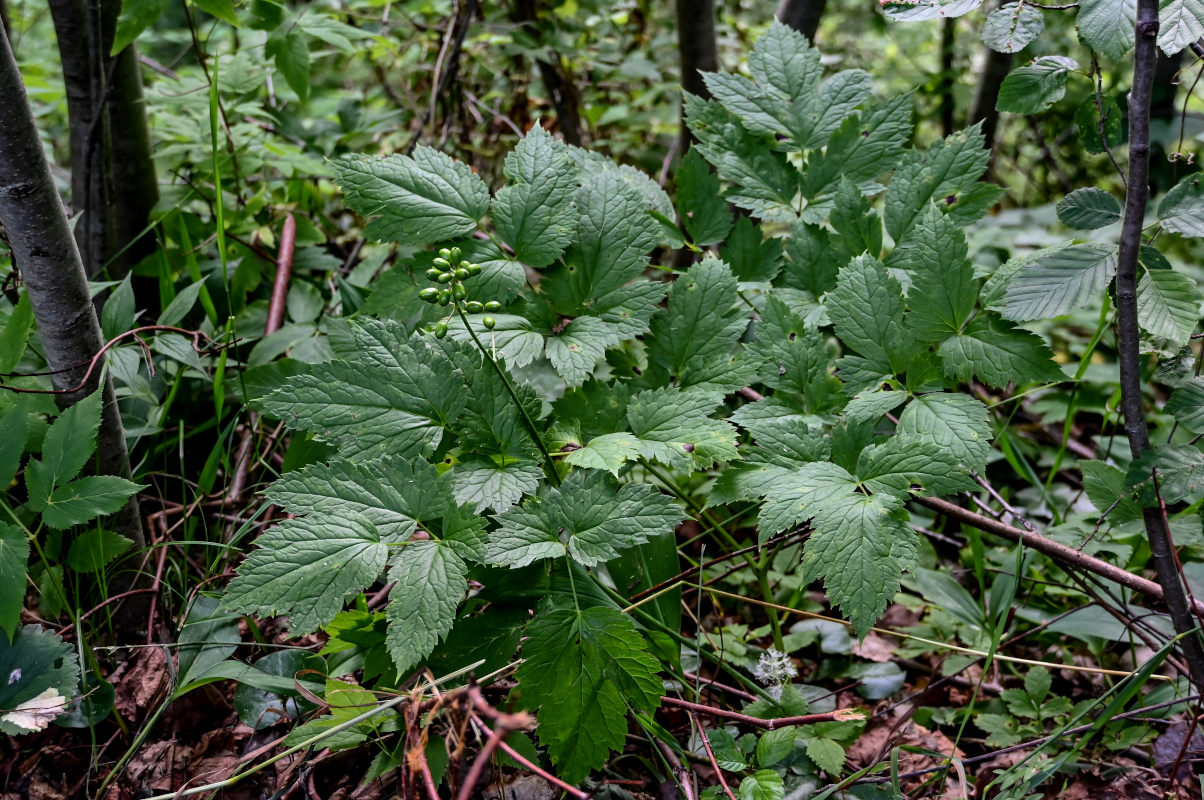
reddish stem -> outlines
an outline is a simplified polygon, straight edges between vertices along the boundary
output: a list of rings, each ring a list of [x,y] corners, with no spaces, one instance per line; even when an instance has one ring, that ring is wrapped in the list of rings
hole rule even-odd
[[[276,270],[265,328],[265,336],[280,329],[283,323],[295,251],[296,235],[296,220],[290,213],[286,218],[283,225],[276,265]]]
[[[715,772],[719,782],[729,800],[737,800],[729,787],[715,757],[709,740],[700,722],[695,714],[691,713],[690,717],[698,732],[709,760]]]
[[[851,721],[862,719],[863,715],[856,709],[838,709],[831,712],[770,719],[763,719],[739,713],[679,699],[674,697],[662,696],[661,701],[663,705],[675,706],[688,710],[691,714],[700,713],[732,720],[747,725],[767,730],[773,730],[787,726],[836,721]]]

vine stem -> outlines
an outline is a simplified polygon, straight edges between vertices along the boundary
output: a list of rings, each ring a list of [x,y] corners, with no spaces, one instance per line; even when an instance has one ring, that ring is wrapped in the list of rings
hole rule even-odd
[[[550,453],[543,442],[533,421],[530,417],[518,396],[514,387],[506,373],[486,349],[471,326],[460,304],[456,302],[454,307],[466,330],[482,355],[491,365],[505,386],[507,391],[519,412],[521,418],[527,431],[544,458],[544,470],[554,487],[560,487],[561,481]]]
[[[1134,460],[1150,449],[1150,438],[1146,421],[1142,387],[1140,340],[1136,298],[1138,265],[1145,214],[1149,198],[1150,108],[1157,52],[1156,41],[1159,25],[1159,0],[1138,0],[1135,27],[1136,40],[1132,86],[1129,101],[1130,134],[1129,167],[1124,215],[1120,236],[1116,283],[1117,331],[1121,397],[1125,431]],[[1191,633],[1196,627],[1179,573],[1168,526],[1157,508],[1144,508],[1143,519],[1157,576],[1176,632],[1181,636],[1181,645],[1192,681],[1198,687],[1204,687],[1204,648],[1198,635]]]

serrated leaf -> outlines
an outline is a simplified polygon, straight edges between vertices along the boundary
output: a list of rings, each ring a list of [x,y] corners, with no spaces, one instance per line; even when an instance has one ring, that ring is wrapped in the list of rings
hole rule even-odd
[[[963,332],[946,340],[938,350],[945,373],[959,380],[969,380],[973,375],[992,387],[1002,388],[1011,383],[1018,385],[1035,382],[1057,382],[1065,379],[1065,375],[1053,360],[1053,354],[1042,338],[990,313],[983,313],[973,319]]]
[[[302,102],[306,101],[309,93],[310,61],[308,38],[301,32],[294,30],[285,33],[279,33],[269,36],[265,49],[265,55],[273,58],[276,68],[284,77],[287,84],[297,95]]]
[[[538,710],[538,736],[563,779],[577,784],[605,762],[611,750],[621,749],[627,734],[626,714],[628,706],[648,714],[658,706],[661,689],[657,662],[645,649],[640,635],[630,617],[608,607],[574,608],[552,608],[539,613],[527,628],[523,650],[524,660],[517,673],[523,706]]]
[[[1038,38],[1045,28],[1043,15],[1040,10],[1022,2],[1010,2],[989,14],[981,35],[983,42],[994,51],[1006,53],[1016,53]]]
[[[1082,472],[1084,488],[1091,502],[1101,514],[1108,513],[1108,519],[1114,524],[1118,524],[1141,517],[1141,510],[1137,503],[1130,497],[1125,485],[1125,473],[1118,468],[1100,461],[1081,461],[1079,466]]]
[[[1204,187],[1195,175],[1185,179],[1169,190],[1159,203],[1158,214],[1161,226],[1165,229],[1185,236],[1194,237],[1204,236]]]
[[[715,245],[725,240],[733,224],[732,217],[728,204],[723,198],[718,177],[712,173],[701,155],[695,149],[690,149],[682,160],[675,175],[677,188],[676,195],[680,218],[693,243],[700,247]]]
[[[1132,496],[1137,497],[1146,507],[1156,505],[1159,495],[1164,503],[1172,504],[1182,501],[1196,502],[1204,491],[1204,453],[1191,445],[1164,445],[1148,450],[1131,463],[1126,474],[1126,485]],[[1157,492],[1155,488],[1155,475],[1157,479]]]
[[[1079,130],[1079,138],[1085,150],[1090,153],[1101,154],[1126,142],[1127,130],[1125,116],[1113,95],[1104,95],[1100,104],[1094,96],[1086,98],[1079,106],[1075,113],[1075,123]]]
[[[433,355],[420,340],[407,337],[403,327],[393,322],[363,319],[352,330],[357,349],[354,358],[311,364],[262,401],[264,411],[299,428],[313,432],[322,440],[335,445],[344,457],[375,457],[387,454],[407,458],[439,445],[444,427],[459,419],[466,402],[463,379],[447,359]]]
[[[230,584],[221,605],[227,609],[269,617],[287,613],[290,618],[290,633],[295,636],[311,632],[333,619],[348,598],[365,589],[383,573],[389,549],[372,524],[353,516],[327,516],[315,515],[285,521],[261,534],[257,541],[258,548],[249,555]]]
[[[1042,56],[1025,65],[1014,70],[1006,77],[1000,87],[996,104],[997,111],[1024,114],[1032,114],[1049,107],[1064,97],[1069,73],[1078,69],[1078,63],[1072,59],[1060,56]]]
[[[830,136],[825,151],[810,154],[802,190],[809,203],[803,214],[805,221],[815,224],[823,222],[824,215],[830,208],[841,178],[848,179],[864,193],[873,193],[882,190],[876,179],[896,164],[904,152],[904,146],[914,129],[911,120],[911,95],[905,94],[882,101],[846,119]]]
[[[884,265],[870,256],[864,255],[854,259],[840,271],[835,289],[828,293],[826,300],[835,329],[842,342],[864,357],[882,365],[888,370],[890,362],[888,347],[901,336],[904,308],[902,290],[898,282],[888,274]]]
[[[0,413],[0,441],[5,442],[5,447],[0,449],[0,491],[6,490],[12,482],[19,468],[28,434],[28,423],[29,415],[24,404],[20,402]]]
[[[613,338],[608,325],[596,317],[578,317],[568,324],[561,333],[548,338],[545,345],[545,353],[552,365],[570,387],[580,385],[592,372]]]
[[[52,528],[62,529],[87,522],[101,515],[114,513],[123,507],[127,500],[145,486],[117,476],[103,475],[84,477],[55,487],[42,513],[43,522]]]
[[[372,523],[381,536],[400,541],[409,537],[420,522],[440,518],[453,501],[448,479],[441,479],[435,468],[422,460],[386,457],[378,460],[363,462],[340,460],[310,466],[286,474],[264,491],[267,498],[290,512],[301,514],[313,513],[357,515]]]
[[[906,319],[907,333],[926,341],[940,341],[960,331],[973,312],[978,298],[979,283],[970,264],[965,234],[955,223],[942,215],[932,205],[920,216],[901,246],[892,251],[891,266],[905,271],[910,281],[908,296],[909,312]]]
[[[891,382],[894,386],[893,390],[887,390],[877,387],[871,391],[864,391],[857,394],[849,401],[842,412],[844,417],[854,422],[866,422],[871,420],[875,421],[896,408],[909,398],[909,393],[901,388],[897,383]]]
[[[1111,244],[1078,244],[1037,254],[1017,271],[1008,284],[1003,298],[997,307],[1004,319],[1019,321],[1052,318],[1066,314],[1099,298],[1116,272],[1116,250]]]
[[[453,470],[455,481],[455,498],[458,503],[472,505],[478,513],[488,508],[501,512],[511,508],[526,494],[532,493],[537,489],[542,473],[538,464],[526,459],[479,457],[465,457]]]
[[[1160,0],[1158,45],[1168,56],[1175,55],[1204,36],[1204,3],[1199,0]]]
[[[595,437],[584,446],[574,450],[564,457],[564,462],[579,467],[591,469],[604,469],[610,472],[617,478],[619,471],[626,462],[638,458],[639,452],[639,440],[632,434],[625,432],[616,432]]]
[[[44,508],[54,488],[70,480],[77,475],[95,451],[97,432],[100,424],[102,397],[102,389],[98,389],[61,413],[50,426],[43,440],[41,460],[31,460],[26,468],[26,479],[29,491],[31,505],[37,510]]]
[[[1056,211],[1059,219],[1069,227],[1088,230],[1100,228],[1121,220],[1122,210],[1119,201],[1111,194],[1095,187],[1088,187],[1073,191],[1056,204]]]
[[[1164,408],[1165,412],[1174,416],[1176,420],[1193,433],[1204,433],[1204,378],[1196,377],[1174,391]]]
[[[453,627],[456,610],[466,591],[468,566],[463,558],[447,542],[427,540],[409,542],[390,561],[388,580],[394,583],[387,612],[389,622],[386,643],[399,675],[403,675],[428,656]]]
[[[56,695],[62,700],[61,710],[66,711],[66,701],[75,695],[79,677],[78,661],[74,648],[63,641],[53,632],[32,624],[17,628],[11,643],[0,641],[0,732],[15,736],[30,732],[35,728],[24,723],[32,721],[22,716],[10,716],[21,706],[39,697],[48,699]]]
[[[895,21],[914,22],[953,18],[972,12],[982,4],[983,0],[881,0],[880,4],[884,14]]]
[[[735,445],[735,430],[729,423],[709,417],[721,402],[721,397],[713,392],[665,388],[640,392],[629,400],[626,414],[630,430],[638,438],[641,456],[677,468],[688,469],[693,465],[706,468],[715,462],[725,463],[738,457]]]
[[[576,225],[573,197],[577,182],[577,175],[563,143],[557,141],[540,126],[533,126],[505,160],[503,171],[511,183],[497,192],[491,207],[492,217],[500,237],[514,248],[516,259],[537,269],[546,266],[562,255],[575,233]]]
[[[974,489],[976,485],[969,473],[968,465],[960,461],[948,450],[929,439],[902,434],[897,434],[883,443],[869,446],[862,450],[858,459],[857,476],[871,492],[906,493],[914,483],[933,495],[951,494]]]
[[[843,769],[846,755],[844,749],[839,743],[832,739],[824,737],[818,737],[808,740],[806,749],[808,757],[823,771],[832,776],[839,776]]]
[[[130,548],[133,544],[133,540],[114,532],[101,529],[85,531],[73,540],[66,560],[68,565],[77,572],[86,573],[99,573],[113,560]]]
[[[988,409],[980,401],[966,394],[939,392],[917,396],[900,414],[897,432],[904,434],[917,434],[948,450],[957,460],[976,472],[982,471],[991,448],[990,442],[993,435]]]
[[[1135,28],[1137,0],[1081,0],[1076,22],[1080,40],[1089,47],[1115,60],[1120,60],[1133,48],[1136,39]]]
[[[374,218],[364,231],[371,237],[407,244],[422,244],[441,241],[472,232],[488,210],[489,194],[485,184],[468,166],[426,146],[418,145],[412,157],[394,154],[382,159],[358,155],[344,156],[333,163],[348,206],[361,215]]]
[[[514,314],[493,314],[496,326],[491,330],[486,331],[482,323],[485,314],[468,314],[467,318],[471,327],[494,357],[503,361],[509,366],[516,368],[525,366],[541,356],[544,349],[544,336],[534,329],[531,322],[525,317]],[[466,343],[472,342],[469,332],[457,315],[449,324],[449,338]]]
[[[1200,291],[1195,281],[1182,273],[1167,269],[1146,269],[1137,286],[1137,300],[1138,322],[1143,329],[1152,335],[1177,344],[1184,344],[1194,332],[1200,316]]]
[[[776,771],[768,769],[762,769],[742,779],[738,791],[738,800],[782,800],[785,796],[785,786],[781,777]]]
[[[840,264],[835,260],[828,230],[800,221],[794,224],[786,245],[788,260],[779,279],[779,287],[806,290],[817,298],[834,288]]]
[[[720,252],[720,258],[731,267],[732,272],[740,282],[771,282],[780,271],[783,252],[783,241],[778,238],[764,238],[761,228],[745,216],[739,216],[724,246]]]
[[[884,207],[886,229],[899,242],[933,201],[947,205],[961,193],[970,190],[986,170],[990,157],[981,128],[981,122],[934,143],[924,151],[913,150],[906,153],[895,173],[887,190]]]
[[[572,473],[560,489],[553,489],[545,498],[530,498],[521,506],[497,517],[500,527],[491,533],[485,555],[488,563],[518,568],[541,559],[568,555],[584,566],[593,566],[616,557],[621,550],[643,543],[652,537],[671,530],[685,517],[670,499],[647,484],[629,483],[616,490],[613,480],[601,473]]]
[[[857,479],[847,471],[833,462],[817,461],[812,463],[802,464],[769,487],[758,516],[759,540],[763,542],[775,535],[798,526],[837,506],[851,502],[856,496]]]
[[[5,634],[5,640],[10,644],[20,624],[20,618],[27,585],[26,575],[30,549],[29,541],[23,531],[11,525],[0,523],[0,628]]]
[[[771,295],[761,312],[761,318],[755,326],[756,338],[748,347],[749,351],[761,360],[761,373],[767,386],[801,393],[808,409],[814,412],[825,410],[839,391],[839,384],[831,378],[831,356],[823,336],[814,326],[809,326],[783,302]]]

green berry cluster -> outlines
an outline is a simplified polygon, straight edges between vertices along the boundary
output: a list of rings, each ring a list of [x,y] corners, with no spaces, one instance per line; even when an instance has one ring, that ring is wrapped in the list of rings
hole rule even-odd
[[[501,303],[494,301],[483,303],[476,301],[463,302],[466,295],[465,281],[481,272],[481,266],[463,259],[461,249],[453,247],[441,249],[432,266],[425,273],[426,277],[446,287],[427,287],[418,294],[425,302],[447,306],[455,302],[456,308],[468,313],[495,313],[501,310]],[[447,334],[448,326],[445,320],[427,327],[441,340]],[[493,316],[484,316],[481,321],[486,329],[493,329],[497,323]]]

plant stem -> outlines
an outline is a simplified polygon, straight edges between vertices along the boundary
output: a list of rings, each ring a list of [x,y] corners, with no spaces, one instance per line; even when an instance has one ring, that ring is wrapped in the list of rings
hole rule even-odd
[[[1151,449],[1142,392],[1140,340],[1136,303],[1137,273],[1143,226],[1149,192],[1150,109],[1157,54],[1156,40],[1159,24],[1159,0],[1138,0],[1133,80],[1129,103],[1130,132],[1129,167],[1124,218],[1120,235],[1116,288],[1118,351],[1124,425],[1133,459]],[[1157,508],[1144,508],[1143,517],[1155,568],[1176,633],[1182,635],[1196,628],[1179,574],[1168,527]],[[1182,637],[1182,648],[1193,683],[1198,687],[1204,686],[1204,648],[1197,634]]]
[[[505,385],[507,391],[519,412],[521,418],[528,433],[540,451],[544,459],[544,470],[553,486],[557,487],[561,485],[560,477],[550,454],[540,436],[537,429],[518,396],[514,387],[506,373],[485,348],[473,329],[458,301],[454,306],[457,313],[474,343],[483,356],[492,366],[496,373]]]

